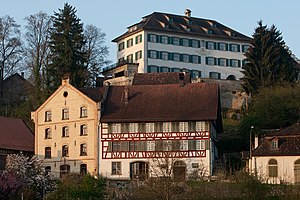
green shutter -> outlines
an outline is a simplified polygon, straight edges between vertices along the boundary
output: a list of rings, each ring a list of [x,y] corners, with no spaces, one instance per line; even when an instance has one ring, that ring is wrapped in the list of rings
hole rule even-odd
[[[208,57],[206,57],[206,65],[208,65]]]
[[[227,52],[228,50],[228,44],[227,43],[225,44],[226,50]]]
[[[237,44],[237,51],[240,52],[240,46],[241,45]]]
[[[192,63],[193,61],[193,56],[191,55],[189,55],[189,62]]]
[[[218,79],[221,79],[221,73],[218,73]]]
[[[161,140],[157,140],[159,141],[155,141],[155,151],[162,151],[163,149],[163,141]]]
[[[210,150],[210,140],[205,140],[205,150]]]
[[[217,58],[214,58],[214,65],[217,65]]]
[[[112,123],[108,123],[108,133],[112,133]]]
[[[157,43],[161,43],[161,37],[157,35],[156,34],[156,38],[157,42],[156,40]]]
[[[129,151],[129,142],[128,141],[124,141],[124,143],[122,140],[121,145],[121,151]]]
[[[189,121],[189,130],[190,132],[194,132],[196,128],[196,122],[194,121]]]
[[[232,51],[232,44],[229,44],[229,51]]]
[[[108,142],[108,152],[112,152],[112,142]]]
[[[201,56],[198,56],[198,64],[201,64]]]
[[[214,49],[217,49],[217,44],[218,43],[214,42]]]
[[[241,67],[241,62],[242,61],[238,60],[238,67]]]
[[[182,62],[183,62],[183,54],[179,54],[179,61]]]
[[[192,41],[193,40],[189,39],[189,47],[192,47]]]
[[[160,57],[160,52],[158,51],[156,51],[156,54],[158,56],[156,56],[158,60]]]
[[[173,44],[173,37],[168,37],[168,44]]]
[[[179,130],[179,122],[172,122],[172,131],[174,132],[178,132]]]
[[[147,35],[148,41],[149,42],[150,42],[150,38],[151,34],[149,34]]]
[[[121,132],[124,133],[128,133],[129,131],[128,123],[122,123],[121,126]]]
[[[198,41],[198,48],[200,48],[200,41]]]
[[[141,132],[139,133],[143,132],[142,133],[145,132],[145,123],[143,122],[144,123],[139,123],[138,126],[138,132]]]
[[[226,59],[226,66],[230,66],[229,59]]]
[[[188,150],[196,150],[196,140],[188,140]]]
[[[217,50],[220,50],[220,43],[217,43]]]
[[[183,39],[181,38],[179,38],[179,45],[182,46],[183,46]]]
[[[162,132],[162,122],[155,122],[155,132]]]
[[[206,43],[206,49],[208,49],[208,41],[204,42]]]

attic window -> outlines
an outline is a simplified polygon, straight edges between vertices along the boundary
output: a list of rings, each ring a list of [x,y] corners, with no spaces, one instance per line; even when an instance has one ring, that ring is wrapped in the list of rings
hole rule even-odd
[[[64,97],[66,98],[68,96],[68,92],[66,90],[63,94]]]
[[[208,34],[213,34],[213,30],[209,29],[207,31]]]
[[[163,22],[160,22],[159,20],[159,22],[163,28],[168,28],[169,26],[169,25]]]
[[[190,32],[192,30],[190,28],[182,24],[181,25],[185,31]]]
[[[273,139],[271,142],[271,149],[275,150],[278,149],[278,139]]]
[[[217,24],[215,22],[211,21],[207,21],[210,25],[212,27],[217,27]]]
[[[135,26],[133,26],[129,28],[129,32],[135,31],[137,28],[136,24]]]
[[[235,33],[232,32],[228,30],[224,30],[225,33],[229,36],[234,36],[232,37],[236,36]]]

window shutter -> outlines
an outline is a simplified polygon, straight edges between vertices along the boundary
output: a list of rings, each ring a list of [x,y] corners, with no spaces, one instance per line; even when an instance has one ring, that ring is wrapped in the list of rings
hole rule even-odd
[[[242,61],[238,60],[238,67],[241,67],[241,62]]]
[[[180,150],[180,140],[173,140],[172,143],[172,150],[176,150],[174,151]]]
[[[232,51],[232,44],[229,44],[229,51]]]
[[[194,121],[190,121],[189,124],[189,132],[194,132],[196,128],[196,122]]]
[[[173,37],[168,37],[168,44],[173,44]]]
[[[218,79],[221,79],[221,73],[218,73]]]
[[[172,122],[172,132],[178,132],[179,130],[179,122]]]
[[[144,132],[145,132],[145,123],[138,123],[138,132],[141,132],[139,133]]]
[[[108,123],[108,133],[112,133],[112,124],[110,123]]]
[[[206,57],[206,66],[208,63],[208,57]]]
[[[183,46],[183,39],[181,38],[179,38],[179,45],[182,46]]]
[[[196,140],[188,140],[188,150],[196,150]]]
[[[217,58],[214,58],[214,65],[217,65]]]
[[[218,43],[214,42],[214,49],[217,49],[217,44]]]
[[[205,150],[210,150],[210,140],[205,140]]]
[[[201,64],[201,56],[198,56],[198,64]]]
[[[123,142],[121,142],[121,151],[129,151],[129,142],[127,141]]]
[[[124,133],[128,133],[129,131],[128,123],[122,123],[121,126],[121,132]]]
[[[226,66],[230,66],[229,59],[226,59]]]
[[[240,45],[238,43],[237,47],[237,51],[240,52]]]
[[[218,58],[218,64],[216,64],[220,66],[220,62],[221,58]]]
[[[151,34],[149,34],[147,35],[148,41],[149,43],[150,41]]]
[[[112,152],[112,142],[108,142],[108,152]]]
[[[189,62],[192,63],[193,61],[193,56],[191,55],[189,55]]]
[[[162,122],[155,122],[155,132],[162,132]]]
[[[179,61],[182,62],[183,62],[183,54],[179,54]]]
[[[150,50],[148,50],[148,58],[151,58],[150,52],[152,51]]]
[[[157,43],[161,43],[161,37],[157,35],[156,37],[156,41]]]
[[[208,49],[208,41],[206,41],[206,49]]]
[[[192,47],[192,41],[193,40],[189,39],[189,47]]]
[[[220,43],[217,43],[217,50],[220,50]]]
[[[201,44],[199,40],[198,42],[198,48],[202,47],[201,46]]]
[[[163,149],[163,141],[161,140],[157,141],[155,141],[155,150],[158,151],[162,151]]]
[[[227,52],[228,50],[228,44],[226,42],[225,46]]]

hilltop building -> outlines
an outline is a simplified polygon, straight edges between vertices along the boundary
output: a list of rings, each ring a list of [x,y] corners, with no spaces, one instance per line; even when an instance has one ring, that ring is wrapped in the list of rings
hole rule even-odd
[[[138,73],[169,72],[189,71],[193,78],[200,77],[205,78],[224,79],[237,80],[242,77],[241,68],[244,63],[244,53],[249,48],[251,38],[240,33],[214,20],[192,17],[190,9],[186,9],[184,16],[165,13],[155,12],[142,18],[140,22],[129,26],[127,32],[112,40],[118,45],[117,59],[118,63],[110,66],[103,69],[104,72],[112,68],[116,68],[124,63],[138,63]]]

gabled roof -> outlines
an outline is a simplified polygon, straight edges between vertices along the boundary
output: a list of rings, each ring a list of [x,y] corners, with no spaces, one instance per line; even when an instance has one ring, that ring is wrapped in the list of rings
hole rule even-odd
[[[153,12],[152,14],[143,17],[141,21],[135,24],[128,27],[128,31],[120,36],[111,41],[113,42],[117,42],[122,39],[126,37],[141,31],[143,30],[165,32],[174,33],[186,35],[203,36],[209,38],[221,38],[231,40],[242,40],[248,42],[252,39],[251,38],[232,29],[214,20],[199,18],[182,16],[178,15],[157,12]]]
[[[294,155],[300,156],[300,123],[296,123],[292,125],[277,132],[268,134],[260,141],[261,143],[253,152],[253,156],[296,156]],[[274,139],[278,140],[278,149],[272,149],[272,145],[271,144]]]
[[[179,84],[179,76],[180,72],[164,72],[162,73],[140,73],[134,74],[133,83],[131,84],[136,85],[150,85],[169,84]],[[184,83],[186,84],[191,82],[189,73],[185,73],[184,76]]]
[[[135,122],[178,121],[201,120],[219,120],[220,116],[220,106],[218,85],[214,83],[192,83],[181,86],[178,84],[148,85],[115,86],[110,86],[107,99],[105,104],[104,111],[102,115],[101,122]],[[125,95],[125,91],[128,90],[128,101],[126,104]]]
[[[32,132],[31,131],[21,119],[11,118],[0,117],[0,149],[5,149],[16,150],[34,152],[34,136]]]

